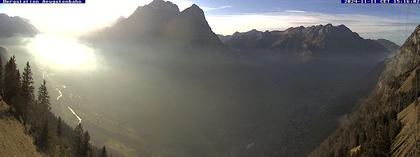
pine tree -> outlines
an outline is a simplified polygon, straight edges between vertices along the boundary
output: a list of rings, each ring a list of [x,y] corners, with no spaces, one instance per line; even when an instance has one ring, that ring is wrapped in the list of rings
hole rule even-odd
[[[81,124],[81,123],[78,124],[74,130],[75,134],[74,145],[75,145],[74,147],[76,151],[76,156],[83,156],[83,128]]]
[[[51,134],[51,132],[49,126],[48,120],[47,119],[44,123],[42,130],[37,142],[38,147],[43,151],[48,153],[50,148],[52,148],[53,138]]]
[[[6,64],[5,66],[4,81],[4,82],[8,82],[4,84],[5,96],[5,100],[8,102],[17,96],[19,87],[20,87],[20,74],[16,64],[15,56],[12,56]]]
[[[83,151],[83,156],[88,157],[89,157],[91,153],[90,145],[89,141],[90,143],[90,136],[87,130],[83,135],[82,147]]]
[[[57,127],[57,137],[61,137],[62,135],[62,121],[61,117],[58,118]]]
[[[32,71],[29,62],[27,62],[26,66],[22,74],[22,94],[24,97],[25,98],[32,101],[33,99],[34,101],[34,88],[33,83],[34,83],[32,75]]]
[[[12,56],[7,63],[5,67],[4,80],[4,96],[5,96],[4,100],[16,110],[12,112],[16,118],[20,119],[22,115],[22,109],[19,102],[20,100],[19,95],[20,83],[20,74],[16,64],[15,56]]]
[[[49,97],[48,92],[46,85],[46,81],[44,79],[43,82],[39,88],[38,93],[38,103],[40,108],[41,106],[41,109],[45,111],[46,110],[50,111],[49,110],[51,109]]]
[[[31,117],[31,126],[32,124],[31,130],[34,132],[38,132],[35,130],[39,130],[42,129],[43,125],[42,121],[43,122],[48,119],[48,115],[50,115],[50,104],[48,92],[46,86],[46,81],[44,80],[38,90],[38,95],[36,103],[34,103],[33,107],[31,110],[33,117]]]
[[[101,151],[100,156],[101,157],[107,157],[108,155],[107,151],[105,146],[104,145]]]
[[[29,62],[27,62],[26,66],[24,69],[22,76],[22,81],[21,89],[22,101],[20,104],[24,119],[25,122],[27,122],[29,118],[28,117],[33,115],[33,113],[29,113],[29,111],[33,111],[34,105],[34,87],[33,85],[34,81],[33,81],[31,68]]]
[[[3,79],[4,75],[3,77],[3,61],[2,63],[3,58],[1,56],[0,58],[0,95],[1,99],[4,95],[3,96],[4,92],[3,94],[3,88],[4,84]]]
[[[390,151],[390,147],[389,143],[390,143],[388,136],[387,138],[388,132],[386,131],[388,131],[384,126],[380,125],[376,125],[373,130],[370,138],[372,139],[367,143],[365,153],[368,156],[375,156],[379,157],[383,156],[387,156],[387,155]]]

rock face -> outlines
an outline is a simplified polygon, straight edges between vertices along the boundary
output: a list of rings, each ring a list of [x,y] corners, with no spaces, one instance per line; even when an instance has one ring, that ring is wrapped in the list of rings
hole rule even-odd
[[[420,133],[414,129],[419,127],[419,105],[418,101],[420,94],[420,67],[420,25],[415,30],[402,46],[398,54],[392,58],[386,61],[384,70],[382,73],[375,89],[369,97],[365,101],[361,103],[359,108],[349,116],[348,122],[344,124],[326,140],[315,150],[308,156],[346,156],[350,154],[354,156],[410,156],[420,153],[416,148],[415,143],[420,142],[417,138]],[[357,152],[353,151],[359,147]]]
[[[202,46],[208,46],[220,48],[224,48],[223,44],[212,31],[205,18],[203,10],[196,5],[195,4],[181,12],[180,12],[178,6],[168,1],[159,0],[155,0],[147,5],[139,7],[137,9],[134,13],[127,18],[119,19],[116,24],[99,32],[97,32],[89,37],[87,37],[93,41],[115,41],[127,43],[144,44],[155,44],[157,43],[161,45],[170,44]]]
[[[31,37],[36,35],[38,32],[38,31],[34,26],[30,24],[28,20],[18,17],[9,17],[8,15],[4,14],[0,14],[0,38],[4,38],[16,36],[27,36]]]
[[[344,25],[334,26],[330,24],[325,25],[320,25],[308,27],[298,27],[292,28],[282,31],[267,31],[263,32],[255,30],[243,33],[239,33],[237,32],[229,36],[219,36],[224,43],[233,50],[243,52],[262,52],[280,54],[293,54],[306,57],[313,57],[327,55],[327,56],[334,55],[343,55],[364,56],[369,55],[382,56],[386,56],[386,54],[390,53],[389,50],[380,44],[372,40],[364,39]]]

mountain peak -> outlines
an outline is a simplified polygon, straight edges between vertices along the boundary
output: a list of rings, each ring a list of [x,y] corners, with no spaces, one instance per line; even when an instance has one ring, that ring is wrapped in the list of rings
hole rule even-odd
[[[261,33],[261,36],[263,32],[259,31],[255,29],[253,29],[249,31],[244,33],[244,34],[251,35],[260,35]]]
[[[202,10],[198,5],[194,4],[189,8],[199,9],[197,10]]]
[[[397,76],[402,74],[412,69],[420,63],[420,49],[419,45],[420,41],[420,25],[419,25],[408,38],[401,47],[400,49],[400,53],[395,56],[396,59],[393,60],[394,64],[389,67],[393,66],[395,68],[393,68],[388,71],[392,71],[394,76]]]
[[[155,8],[164,8],[174,10],[178,10],[179,12],[179,10],[178,6],[169,1],[159,0],[155,0],[153,1],[148,5]]]
[[[343,24],[341,24],[336,27],[345,28],[349,28]]]
[[[358,37],[358,35],[359,34],[355,33],[346,26],[342,24],[337,26],[332,25],[332,24],[329,23],[325,25],[319,25],[312,27],[307,27],[306,30],[308,30],[312,32],[321,32],[321,34],[331,34],[343,36],[347,36],[350,37],[350,36],[354,37]]]
[[[417,45],[420,41],[419,42],[420,38],[420,25],[418,25],[414,31],[405,42],[402,46],[404,48],[408,48],[408,49],[412,47],[412,45]],[[417,53],[420,51],[408,51],[413,53]],[[420,55],[420,54],[412,54],[415,55]]]
[[[193,5],[181,12],[181,13],[183,16],[188,17],[192,19],[195,19],[195,21],[201,23],[206,23],[207,25],[207,22],[205,18],[204,12],[200,7],[195,4],[193,4]]]
[[[253,29],[249,32],[260,32],[256,29]]]
[[[144,6],[139,6],[135,11],[133,14],[133,15],[142,14],[141,12],[147,10],[156,10],[160,12],[165,12],[178,13],[179,11],[179,9],[177,5],[172,3],[173,2],[161,0],[155,0],[150,3]]]
[[[342,24],[335,27],[337,27],[337,28],[343,31],[351,32],[353,31],[349,30],[351,29],[346,26]]]
[[[193,5],[183,11],[185,13],[196,15],[202,15],[204,18],[204,12],[200,7],[195,4],[193,4]]]
[[[154,0],[149,4],[161,4],[166,2],[163,0]]]

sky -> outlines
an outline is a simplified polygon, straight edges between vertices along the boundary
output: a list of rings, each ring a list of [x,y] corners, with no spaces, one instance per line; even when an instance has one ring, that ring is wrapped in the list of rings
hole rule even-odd
[[[368,5],[356,4],[340,4],[340,0],[227,0],[171,0],[182,10],[194,4],[199,5],[205,12],[207,20],[215,33],[227,35],[237,31],[243,32],[255,29],[263,31],[268,30],[283,30],[290,27],[307,26],[331,23],[334,25],[344,24],[354,31],[360,34],[362,37],[374,39],[381,38],[389,39],[399,44],[403,43],[406,38],[420,22],[420,15],[415,12],[420,9],[420,4],[372,4]],[[42,4],[30,5],[31,4],[0,5],[0,13],[5,13],[12,16],[20,16],[29,19],[37,28],[43,32],[62,34],[73,36],[78,36],[90,31],[111,25],[117,19],[122,16],[127,17],[138,7],[151,2],[153,0],[118,0],[118,3],[113,3],[113,0],[86,0],[86,4],[52,4],[46,5]]]

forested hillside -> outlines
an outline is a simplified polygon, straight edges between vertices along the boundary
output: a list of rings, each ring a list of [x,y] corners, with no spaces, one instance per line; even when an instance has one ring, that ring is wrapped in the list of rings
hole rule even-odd
[[[84,130],[81,123],[74,129],[63,122],[61,118],[56,116],[50,111],[51,107],[50,99],[47,88],[47,82],[44,80],[35,94],[35,87],[33,79],[31,67],[28,61],[22,73],[17,67],[15,55],[6,62],[5,66],[0,66],[0,90],[3,101],[8,104],[1,102],[0,125],[1,132],[0,139],[7,144],[0,146],[0,156],[40,156],[39,153],[54,157],[104,157],[108,156],[106,148],[99,149],[92,145],[90,141],[90,136],[88,131]],[[7,139],[15,139],[11,142],[7,142]],[[33,147],[31,140],[36,147],[36,151]],[[19,145],[13,143],[21,142]]]
[[[420,133],[418,129],[419,125],[419,109],[420,83],[420,27],[419,25],[402,46],[399,53],[394,57],[386,61],[386,66],[377,84],[376,88],[366,100],[361,103],[359,108],[347,118],[340,128],[327,139],[314,151],[308,156],[316,156],[320,157],[331,156],[366,156],[370,157],[391,156],[413,156],[420,155],[419,142],[419,138],[417,138]]]

